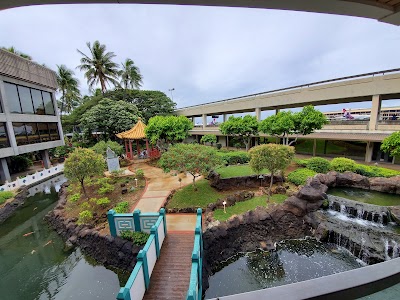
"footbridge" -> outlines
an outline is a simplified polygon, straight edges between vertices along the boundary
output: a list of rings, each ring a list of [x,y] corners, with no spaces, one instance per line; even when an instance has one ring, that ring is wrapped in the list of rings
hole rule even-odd
[[[380,114],[382,100],[400,99],[400,69],[391,69],[322,81],[238,97],[185,107],[177,109],[175,113],[194,119],[198,117],[202,117],[202,125],[195,125],[190,134],[194,136],[200,136],[206,134],[214,134],[218,136],[223,136],[216,125],[207,125],[207,116],[222,115],[224,122],[229,114],[252,112],[256,114],[257,120],[261,120],[261,111],[273,110],[277,113],[281,109],[301,107],[308,105],[323,105],[354,102],[372,101],[370,120],[346,120],[342,121],[336,120],[332,121],[320,130],[303,138],[312,139],[358,141],[367,142],[366,161],[371,161],[374,143],[380,142],[393,132],[400,130],[400,121],[382,120]],[[227,140],[221,143],[227,145]]]
[[[33,5],[54,4],[75,4],[98,3],[103,3],[124,4],[128,3],[149,4],[195,5],[202,6],[246,7],[253,8],[287,10],[312,12],[321,13],[343,15],[354,16],[368,18],[395,25],[400,25],[400,0],[306,0],[302,1],[298,0],[260,0],[256,1],[252,0],[39,0],[6,0],[0,2],[0,10],[16,7]]]

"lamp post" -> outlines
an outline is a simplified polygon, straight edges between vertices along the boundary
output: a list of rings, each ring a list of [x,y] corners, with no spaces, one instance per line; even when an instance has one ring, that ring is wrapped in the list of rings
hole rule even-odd
[[[222,203],[224,207],[224,213],[226,213],[226,201],[222,201],[224,202]]]
[[[173,102],[173,91],[176,89],[172,88],[167,90],[171,92],[171,99]]]
[[[258,177],[260,180],[260,188],[262,185],[262,181],[264,178],[264,176],[263,175],[259,175],[259,177]]]

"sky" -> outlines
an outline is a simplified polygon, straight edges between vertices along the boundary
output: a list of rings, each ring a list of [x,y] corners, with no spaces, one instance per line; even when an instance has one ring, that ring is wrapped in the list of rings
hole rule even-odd
[[[81,56],[77,51],[89,52],[85,43],[98,40],[117,56],[115,62],[120,63],[130,57],[140,69],[144,79],[142,89],[159,90],[173,98],[178,108],[213,101],[339,77],[400,67],[400,27],[362,18],[312,13],[259,9],[158,5],[118,4],[88,4],[84,5],[62,5],[23,7],[0,11],[0,46],[13,47],[32,56],[35,61],[56,70],[56,66],[64,64],[75,72],[83,95],[89,93],[86,80],[77,68]],[[341,104],[337,106],[324,106],[321,110],[334,110],[343,108]],[[348,107],[370,107],[369,103],[348,104]],[[383,106],[400,105],[399,100],[386,102]]]

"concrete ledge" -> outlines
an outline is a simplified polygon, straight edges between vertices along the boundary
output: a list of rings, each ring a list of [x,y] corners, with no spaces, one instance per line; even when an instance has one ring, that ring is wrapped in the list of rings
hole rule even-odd
[[[240,300],[269,299],[289,300],[298,299],[319,299],[330,300],[339,299],[343,300],[360,298],[385,289],[394,285],[400,282],[400,257],[392,260],[373,265],[360,268],[315,279],[272,288],[245,293],[221,297],[217,299],[224,300]]]

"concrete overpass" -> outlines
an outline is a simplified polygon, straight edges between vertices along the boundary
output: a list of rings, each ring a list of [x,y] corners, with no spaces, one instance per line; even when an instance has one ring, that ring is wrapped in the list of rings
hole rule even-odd
[[[308,104],[320,105],[367,101],[372,101],[371,115],[370,120],[338,121],[332,121],[321,130],[303,137],[316,140],[362,141],[367,143],[365,160],[371,162],[375,144],[380,142],[393,132],[400,130],[400,121],[384,121],[379,119],[382,100],[395,99],[400,99],[400,69],[392,69],[323,81],[250,95],[207,103],[178,109],[175,113],[191,118],[202,117],[202,126],[196,126],[190,133],[194,136],[200,136],[206,134],[213,134],[221,136],[218,126],[211,126],[207,124],[207,116],[214,115],[222,115],[225,122],[227,114],[250,112],[254,112],[257,118],[261,121],[261,112],[265,110],[273,110],[278,111],[285,108],[301,107]],[[227,145],[228,141],[223,141],[222,144]]]
[[[323,13],[361,17],[373,19],[383,22],[396,25],[400,25],[400,0],[302,0],[209,0],[6,0],[0,1],[0,10],[9,8],[33,5],[54,4],[75,4],[98,3],[104,3],[123,4],[127,3],[148,4],[196,5],[205,6],[245,7],[252,8],[275,9]]]

